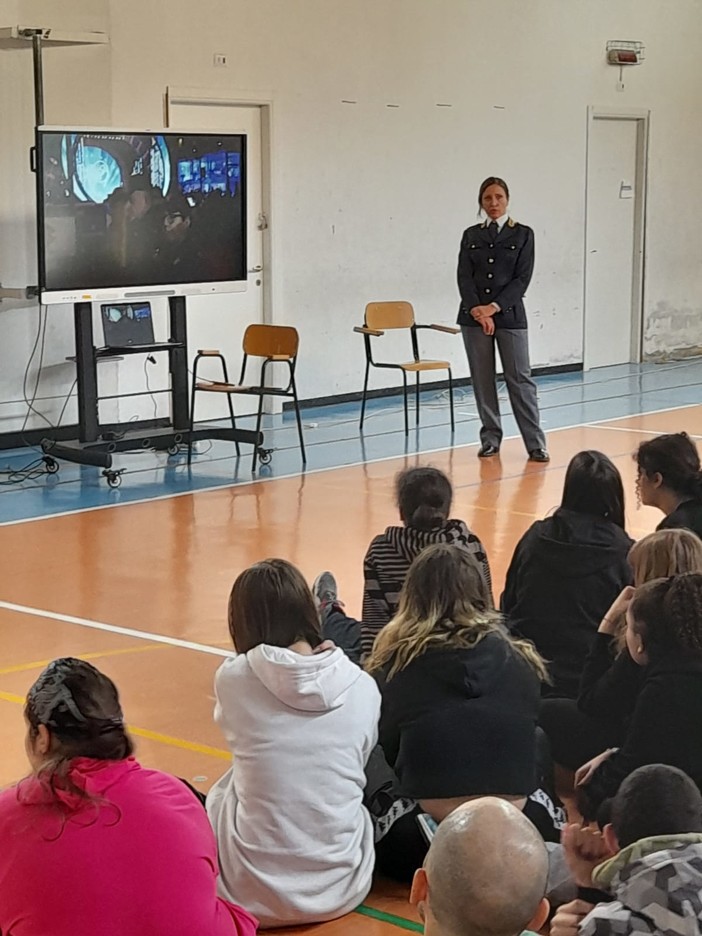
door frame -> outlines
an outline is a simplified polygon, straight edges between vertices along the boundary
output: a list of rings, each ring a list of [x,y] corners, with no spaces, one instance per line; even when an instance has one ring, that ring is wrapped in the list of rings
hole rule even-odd
[[[633,283],[630,346],[630,362],[641,363],[643,356],[643,313],[645,296],[646,248],[646,225],[648,178],[648,154],[650,130],[650,109],[589,106],[587,112],[585,181],[585,219],[583,298],[583,369],[588,370],[591,366],[588,361],[587,323],[588,247],[588,209],[589,201],[591,140],[595,120],[635,121],[637,125],[635,194]]]
[[[271,325],[274,321],[274,300],[279,293],[275,275],[275,247],[272,232],[272,207],[274,195],[273,134],[274,127],[273,112],[273,93],[268,91],[233,90],[228,92],[192,87],[177,87],[168,85],[166,89],[164,104],[166,126],[170,128],[170,106],[175,105],[201,105],[221,107],[259,107],[261,112],[262,208],[268,226],[262,231],[262,315],[263,323]]]

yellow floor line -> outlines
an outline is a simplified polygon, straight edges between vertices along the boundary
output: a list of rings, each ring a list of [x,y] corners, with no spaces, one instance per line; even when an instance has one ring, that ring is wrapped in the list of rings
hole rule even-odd
[[[127,725],[127,729],[132,735],[174,747],[229,761],[232,755],[229,751],[194,742],[131,725]],[[25,697],[0,690],[0,700],[15,704],[24,705]]]
[[[76,658],[87,661],[110,657],[144,652],[157,649],[162,649],[166,645],[160,644],[148,644],[106,651],[99,651],[83,654],[77,654]],[[15,665],[10,667],[0,668],[0,676],[23,672],[38,669],[43,669],[51,663],[54,658],[46,660],[37,661]]]

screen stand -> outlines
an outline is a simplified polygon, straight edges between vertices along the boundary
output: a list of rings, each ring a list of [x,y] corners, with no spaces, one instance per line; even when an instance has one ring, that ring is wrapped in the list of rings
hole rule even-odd
[[[99,419],[98,360],[121,357],[132,349],[95,348],[91,302],[74,303],[75,355],[79,434],[76,440],[60,441],[47,437],[41,442],[49,470],[56,470],[55,459],[101,467],[110,486],[119,486],[122,469],[113,468],[113,452],[151,449],[177,454],[180,446],[201,439],[213,439],[262,446],[263,433],[231,427],[205,426],[189,430],[188,364],[186,298],[182,296],[169,297],[169,341],[135,348],[132,353],[141,354],[167,353],[169,357],[170,387],[170,419],[154,420],[151,426],[130,429],[131,423],[101,425]]]

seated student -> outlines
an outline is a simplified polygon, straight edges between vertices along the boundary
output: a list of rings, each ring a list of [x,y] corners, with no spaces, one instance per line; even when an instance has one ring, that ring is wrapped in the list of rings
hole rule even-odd
[[[641,444],[634,456],[638,468],[637,485],[637,495],[641,504],[656,507],[666,515],[656,529],[687,528],[702,538],[702,473],[700,459],[696,445],[685,432],[662,435]]]
[[[635,590],[627,586],[603,617],[593,644],[584,665],[577,702],[567,699],[545,699],[541,705],[540,724],[549,739],[554,762],[572,772],[608,747],[620,745],[625,735],[625,726],[633,710],[643,676],[643,670],[632,659],[626,645],[626,610]],[[702,540],[689,530],[671,529],[652,533],[635,543],[628,556],[635,587],[652,580],[690,572],[702,573]]]
[[[363,657],[370,654],[375,638],[380,631],[396,614],[401,590],[412,561],[427,546],[439,543],[452,544],[463,548],[477,558],[489,597],[492,603],[492,586],[489,563],[484,548],[478,537],[461,520],[449,519],[453,497],[452,485],[446,475],[438,469],[430,467],[416,467],[400,472],[395,481],[396,500],[403,526],[393,525],[374,538],[367,551],[364,561],[364,587],[361,632]]]
[[[499,615],[492,609],[480,567],[474,557],[456,546],[437,545],[426,548],[412,564],[402,592],[398,614],[377,638],[366,668],[377,677],[383,695],[379,739],[388,762],[398,777],[400,795],[419,802],[421,809],[439,822],[461,803],[478,796],[497,795],[514,803],[538,824],[543,835],[555,840],[560,836],[548,809],[554,808],[546,796],[529,799],[536,786],[536,731],[541,679],[545,677],[545,665],[530,643],[513,640],[502,627]],[[397,847],[389,834],[379,843],[378,858],[380,870],[396,878],[404,878],[409,842]]]
[[[626,935],[658,933],[688,935],[702,930],[702,796],[696,785],[681,770],[664,765],[654,764],[638,768],[622,784],[615,798],[607,804],[608,817],[602,834],[576,824],[564,829],[564,848],[576,882],[582,890],[579,899],[560,908],[552,921],[551,936],[595,936],[606,933]]]
[[[517,545],[507,574],[502,606],[511,630],[533,642],[539,652],[549,663],[550,683],[544,685],[545,695],[576,699],[583,664],[602,618],[614,599],[632,579],[626,556],[634,541],[625,533],[624,496],[621,475],[609,458],[597,451],[584,451],[574,456],[567,469],[561,505],[552,516],[533,524]]]
[[[549,914],[549,904],[544,897],[548,871],[548,860],[544,843],[535,828],[515,807],[499,799],[485,797],[458,807],[439,826],[422,868],[415,873],[410,900],[417,906],[424,925],[425,936],[517,936],[525,930],[540,930]]]
[[[201,803],[182,781],[160,772],[143,768],[132,755],[133,745],[125,727],[116,688],[111,681],[87,662],[65,657],[54,661],[43,671],[28,693],[25,710],[28,731],[26,745],[33,775],[0,794],[0,931],[9,936],[187,936],[197,933],[218,936],[254,936],[257,923],[247,912],[215,896],[218,865],[215,839]]]
[[[594,819],[603,801],[615,795],[622,781],[638,767],[652,763],[670,764],[686,772],[698,785],[702,787],[702,574],[690,573],[647,583],[638,588],[628,608],[626,640],[632,659],[643,668],[642,684],[637,696],[621,747],[605,751],[579,769],[575,776],[580,811],[585,818]]]
[[[376,743],[380,698],[375,682],[337,648],[322,642],[319,619],[310,589],[299,571],[285,560],[270,559],[246,569],[235,581],[229,603],[229,630],[238,655],[223,662],[215,677],[215,717],[233,754],[232,768],[209,790],[206,807],[218,838],[221,871],[220,894],[243,894],[263,926],[297,925],[334,919],[357,907],[370,890],[374,864],[374,834],[371,818],[363,804],[365,782],[364,767]]]

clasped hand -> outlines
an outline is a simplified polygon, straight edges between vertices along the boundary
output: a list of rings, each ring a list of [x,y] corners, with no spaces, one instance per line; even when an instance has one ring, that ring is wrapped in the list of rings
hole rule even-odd
[[[470,311],[471,316],[481,325],[483,332],[487,335],[493,335],[495,330],[495,325],[492,319],[496,311],[494,305],[485,305],[473,307]]]

